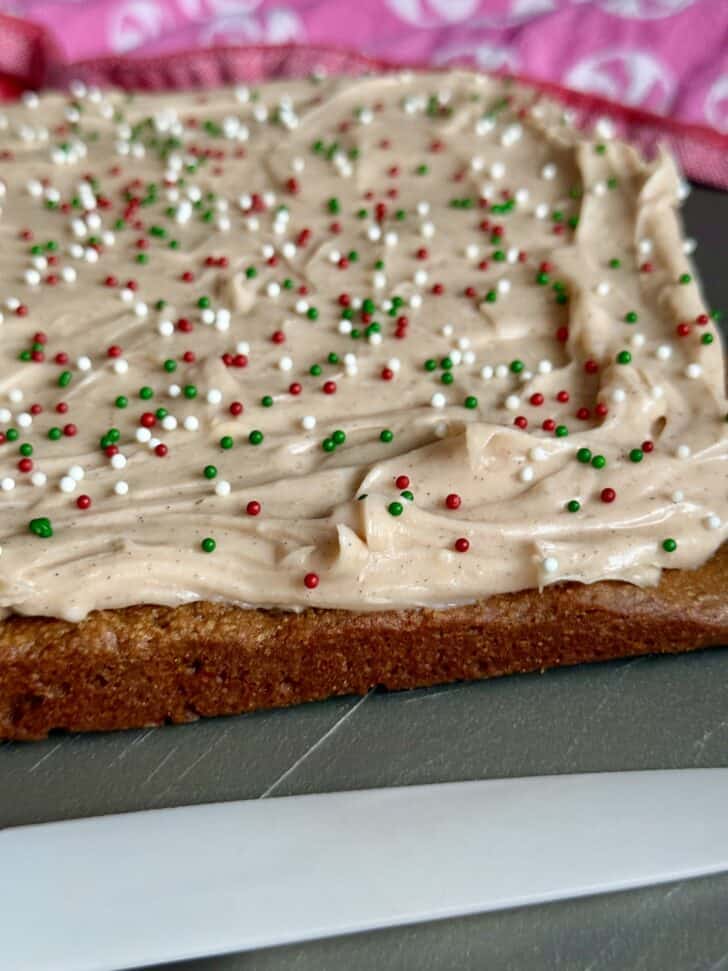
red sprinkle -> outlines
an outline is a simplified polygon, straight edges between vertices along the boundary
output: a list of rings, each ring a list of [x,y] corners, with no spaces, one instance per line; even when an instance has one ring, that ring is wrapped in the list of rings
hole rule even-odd
[[[283,331],[277,330],[271,335],[271,339],[273,343],[278,344],[285,342],[285,335]]]
[[[289,387],[289,393],[295,396],[301,394],[302,390],[302,385],[298,382],[293,382]]]
[[[459,508],[461,504],[461,498],[458,494],[452,493],[448,494],[445,500],[445,504],[448,509],[455,510]]]
[[[384,367],[381,372],[381,378],[386,381],[391,381],[394,377],[394,371],[388,367]]]
[[[323,392],[330,395],[336,393],[337,387],[336,383],[331,380],[325,382],[322,388]]]
[[[77,433],[77,427],[74,423],[69,423],[63,426],[63,434],[68,437],[74,437]]]
[[[312,590],[316,588],[319,584],[319,576],[315,573],[307,573],[304,578],[304,583],[305,587]]]
[[[110,358],[115,358],[119,357],[122,353],[122,348],[117,345],[111,345],[107,350],[107,356]]]
[[[554,419],[549,418],[544,420],[542,424],[542,429],[545,431],[550,432],[554,431],[555,427],[556,427],[556,423]]]
[[[258,516],[261,510],[261,503],[255,500],[252,500],[247,503],[246,507],[246,511],[248,515],[253,516]]]
[[[599,364],[592,359],[588,359],[584,364],[584,369],[586,373],[590,374],[594,374],[598,372],[599,368]]]
[[[598,402],[595,407],[595,412],[598,417],[603,418],[608,414],[608,409],[607,405],[602,402]]]
[[[600,495],[602,502],[607,503],[613,502],[616,498],[616,493],[614,489],[607,487],[602,490]]]
[[[590,417],[590,412],[588,408],[584,407],[581,407],[577,410],[576,415],[577,419],[587,421]]]
[[[88,509],[91,505],[91,498],[85,494],[81,494],[76,500],[76,504],[79,509],[84,510]]]
[[[645,440],[641,446],[643,452],[648,453],[652,452],[654,449],[654,443],[650,440]]]
[[[541,406],[544,402],[544,394],[537,392],[532,394],[529,400],[531,405],[536,406]]]
[[[18,468],[20,472],[26,473],[32,471],[33,465],[33,461],[29,458],[22,458],[18,463]]]
[[[68,410],[68,404],[64,402],[59,402],[55,408],[56,412],[60,414],[65,414]]]
[[[238,401],[235,401],[230,404],[229,408],[229,412],[235,417],[239,416],[243,412],[244,408],[242,403]]]
[[[709,324],[709,317],[706,313],[702,313],[696,317],[696,321],[695,322],[699,325],[703,326]]]
[[[679,323],[676,328],[676,331],[679,337],[684,337],[688,336],[691,332],[691,328],[689,324],[685,322]]]
[[[465,553],[470,549],[470,544],[468,539],[464,537],[459,537],[455,542],[454,547],[457,552],[461,553]]]
[[[522,429],[526,429],[528,426],[528,419],[524,416],[517,416],[514,420],[514,425]]]
[[[159,457],[165,457],[168,453],[168,447],[163,443],[159,443],[154,450],[155,454]]]
[[[395,480],[395,484],[398,489],[403,490],[408,488],[410,484],[410,478],[405,475],[399,475]]]
[[[569,392],[566,390],[560,390],[556,396],[557,401],[561,403],[567,403],[570,398]]]

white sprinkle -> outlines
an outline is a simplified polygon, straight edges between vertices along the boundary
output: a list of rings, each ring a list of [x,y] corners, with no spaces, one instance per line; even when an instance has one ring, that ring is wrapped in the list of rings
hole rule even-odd
[[[540,374],[547,374],[552,372],[553,366],[551,361],[547,359],[543,359],[537,364],[537,369]]]
[[[468,259],[474,260],[478,258],[479,254],[479,249],[477,245],[473,243],[466,246],[465,253]]]
[[[593,184],[592,190],[593,194],[598,197],[601,197],[605,195],[607,191],[607,185],[605,181],[600,180]]]
[[[422,303],[422,296],[419,294],[413,294],[409,300],[409,304],[412,309],[417,309],[421,307]]]
[[[177,384],[173,384],[168,387],[168,393],[170,397],[175,398],[180,396],[181,392],[181,387]]]
[[[304,429],[308,431],[312,430],[316,427],[317,421],[314,415],[307,415],[302,417],[301,424]]]
[[[539,203],[534,210],[534,214],[537,218],[541,220],[545,219],[548,215],[549,211],[549,207],[547,203]]]
[[[197,431],[199,428],[199,419],[195,416],[190,415],[185,418],[183,424],[184,428],[188,431]]]
[[[684,492],[681,490],[675,490],[671,495],[671,500],[675,503],[681,503],[684,499]]]
[[[595,124],[594,130],[597,135],[601,138],[608,140],[614,137],[615,133],[615,127],[611,119],[605,118],[599,118]]]
[[[128,482],[121,480],[114,484],[114,491],[116,495],[122,496],[127,495],[129,490]]]
[[[559,568],[559,564],[557,558],[550,556],[543,559],[542,563],[542,567],[545,573],[549,574],[553,574],[557,572]]]
[[[279,360],[278,365],[280,370],[286,372],[290,371],[293,366],[293,359],[289,356],[284,356]]]
[[[236,345],[236,352],[244,355],[248,355],[250,351],[250,345],[248,341],[239,341]]]
[[[128,303],[132,302],[134,298],[134,291],[128,288],[123,288],[119,294],[120,298],[123,302]]]
[[[454,328],[452,324],[448,323],[442,326],[442,332],[443,336],[448,337],[448,338],[452,336],[454,332]]]
[[[381,229],[377,226],[373,225],[368,228],[367,232],[367,236],[369,240],[374,242],[378,241],[381,237]]]
[[[425,216],[429,214],[430,210],[430,206],[429,202],[423,200],[417,203],[417,211],[420,216]]]
[[[641,255],[651,255],[653,248],[653,244],[651,240],[646,237],[638,242],[638,250]]]
[[[444,421],[436,423],[434,430],[435,436],[438,438],[445,438],[448,432],[448,424]]]
[[[515,411],[520,407],[521,401],[520,397],[514,394],[507,396],[504,403],[506,408],[511,411]]]
[[[350,321],[346,319],[341,319],[338,325],[338,329],[339,333],[346,335],[351,333],[352,325]]]
[[[485,163],[482,157],[478,156],[473,156],[470,161],[470,166],[473,171],[478,172],[482,171],[484,167]]]
[[[387,365],[395,374],[399,372],[401,367],[401,363],[399,358],[393,357],[388,360]]]
[[[89,371],[92,367],[92,363],[89,357],[85,355],[81,355],[77,360],[77,367],[82,371]]]
[[[383,339],[382,334],[378,332],[372,332],[368,338],[369,343],[374,346],[377,346],[381,344]]]
[[[624,389],[620,388],[615,388],[612,392],[611,396],[611,400],[615,403],[620,403],[626,401],[626,393]]]
[[[84,259],[89,263],[95,263],[98,261],[99,257],[98,251],[94,247],[90,247],[85,250],[84,255]]]
[[[385,245],[391,248],[397,245],[399,238],[397,232],[390,231],[385,234],[384,239]],[[423,235],[427,235],[424,231],[426,226],[433,226],[429,223],[423,225],[422,229]],[[432,227],[432,231],[434,234],[434,227]]]
[[[11,421],[12,415],[11,411],[6,408],[0,408],[0,423],[5,424]]]
[[[373,284],[376,289],[382,289],[386,286],[387,280],[386,274],[380,271],[378,271],[373,274]]]
[[[73,477],[69,476],[65,476],[61,478],[59,485],[60,490],[65,493],[70,493],[75,490],[77,485],[77,481]]]
[[[605,280],[598,282],[595,288],[595,291],[598,295],[603,297],[608,295],[611,289],[610,283]]]
[[[519,477],[522,482],[529,482],[533,480],[534,476],[534,471],[533,466],[527,465],[520,470]]]
[[[498,364],[495,369],[495,374],[496,378],[502,379],[508,376],[509,372],[508,366],[504,364]]]
[[[24,278],[26,283],[31,286],[36,286],[40,283],[41,277],[40,273],[35,269],[27,269],[24,274]]]
[[[697,241],[693,238],[687,238],[683,244],[683,252],[687,255],[694,253],[697,247]]]
[[[428,274],[424,269],[420,269],[415,272],[414,277],[414,281],[417,286],[422,286],[426,284],[428,279]]]
[[[120,358],[115,360],[112,366],[114,371],[119,375],[126,374],[128,370],[129,366],[127,360]]]
[[[83,467],[77,464],[73,464],[68,470],[68,476],[69,476],[78,482],[82,481],[85,475]]]
[[[528,188],[522,187],[517,189],[514,195],[516,202],[521,205],[525,204],[529,200],[530,194]]]
[[[215,488],[215,493],[221,497],[225,497],[229,495],[231,490],[231,486],[229,482],[221,479],[216,483]]]
[[[471,350],[468,350],[463,353],[463,363],[467,365],[471,365],[475,363],[476,357],[475,352]]]
[[[161,423],[163,428],[168,431],[172,431],[176,429],[178,424],[177,419],[172,415],[168,415],[163,418]]]
[[[157,329],[160,335],[164,337],[169,337],[173,335],[174,331],[174,326],[172,322],[168,320],[163,320],[158,323]]]
[[[10,477],[3,477],[0,481],[0,487],[2,490],[7,492],[13,490],[15,486],[15,480]]]
[[[14,388],[9,391],[8,396],[11,402],[17,404],[23,400],[23,393],[21,389],[17,388]]]
[[[715,514],[710,514],[704,518],[704,524],[707,529],[711,530],[715,530],[720,528],[722,524],[719,516]]]
[[[702,366],[697,363],[689,363],[685,369],[685,374],[688,378],[693,379],[697,379],[702,375],[703,371]]]
[[[639,349],[643,347],[646,341],[644,334],[637,332],[632,335],[630,342],[634,348]]]
[[[543,179],[550,181],[554,179],[556,175],[557,171],[556,165],[552,163],[548,163],[542,168],[541,173]]]
[[[500,278],[497,283],[497,288],[498,292],[502,294],[506,294],[510,292],[511,288],[511,282],[506,278]]]
[[[16,416],[16,421],[19,426],[23,428],[28,428],[32,425],[33,419],[32,415],[27,412],[22,412]]]
[[[266,290],[268,297],[275,299],[280,295],[281,288],[279,283],[272,281],[267,285]]]
[[[432,238],[435,234],[435,225],[431,222],[423,223],[420,230],[423,237],[428,239]]]
[[[665,361],[669,359],[672,355],[672,346],[665,344],[659,346],[656,350],[656,357],[660,360]]]
[[[689,445],[685,444],[680,444],[676,450],[676,454],[678,458],[683,459],[688,459],[691,455],[691,449]]]
[[[74,267],[70,266],[64,266],[61,271],[61,275],[64,281],[64,282],[71,283],[75,282],[77,278],[77,273]]]
[[[446,403],[446,399],[445,395],[441,392],[437,392],[432,395],[431,402],[431,407],[439,409],[445,407]]]
[[[152,437],[150,429],[142,426],[142,427],[137,428],[135,435],[136,439],[139,443],[144,444],[148,443]]]
[[[659,385],[654,385],[651,390],[651,395],[655,400],[662,398],[664,394],[663,388]]]
[[[303,299],[298,299],[295,305],[295,310],[297,313],[302,315],[306,313],[309,308],[309,305],[307,301]]]
[[[484,380],[491,380],[494,375],[494,368],[490,365],[486,365],[482,367],[480,374]]]
[[[219,404],[222,400],[222,393],[218,388],[212,388],[207,391],[206,399],[208,403],[215,405]]]
[[[529,458],[534,461],[543,461],[549,458],[549,453],[543,448],[539,446],[536,446],[529,451]]]
[[[42,487],[46,485],[47,479],[46,474],[40,471],[35,471],[31,476],[31,482],[33,486],[38,487]]]
[[[6,299],[5,304],[6,308],[14,312],[20,305],[20,300],[15,297],[10,297]]]

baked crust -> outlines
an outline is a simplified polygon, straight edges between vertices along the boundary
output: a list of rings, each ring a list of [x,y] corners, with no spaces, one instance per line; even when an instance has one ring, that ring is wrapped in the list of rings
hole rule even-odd
[[[642,589],[626,583],[564,584],[496,596],[472,605],[442,610],[422,609],[368,613],[314,609],[299,614],[247,609],[203,601],[173,608],[149,605],[94,612],[78,624],[42,617],[9,616],[0,626],[0,738],[40,739],[53,730],[86,731],[132,728],[296,704],[336,695],[363,694],[376,685],[395,690],[649,653],[675,653],[728,643],[728,543],[697,571],[666,570],[657,588]]]

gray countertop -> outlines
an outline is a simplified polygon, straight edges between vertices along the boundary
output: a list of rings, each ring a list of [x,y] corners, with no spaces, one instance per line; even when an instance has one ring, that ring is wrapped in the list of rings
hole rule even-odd
[[[396,694],[382,693],[182,726],[100,735],[56,736],[37,744],[0,743],[0,826],[228,799],[263,797],[354,788],[539,774],[631,769],[728,766],[728,651],[716,649],[685,656],[642,658]],[[169,966],[176,971],[215,971],[401,968],[434,969],[464,968],[545,969],[698,969],[728,971],[728,874],[646,889],[357,935]],[[696,188],[685,206],[687,230],[701,241],[696,256],[711,305],[728,307],[728,266],[725,262],[728,195]]]

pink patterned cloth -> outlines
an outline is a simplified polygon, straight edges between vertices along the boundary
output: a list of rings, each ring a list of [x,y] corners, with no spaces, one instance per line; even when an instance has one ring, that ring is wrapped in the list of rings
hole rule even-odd
[[[0,0],[0,9],[48,27],[67,62],[129,52],[150,55],[210,46],[291,43],[335,45],[387,60],[442,65],[463,61],[487,70],[501,70],[596,93],[625,104],[638,106],[685,121],[728,132],[728,0],[497,0]]]

